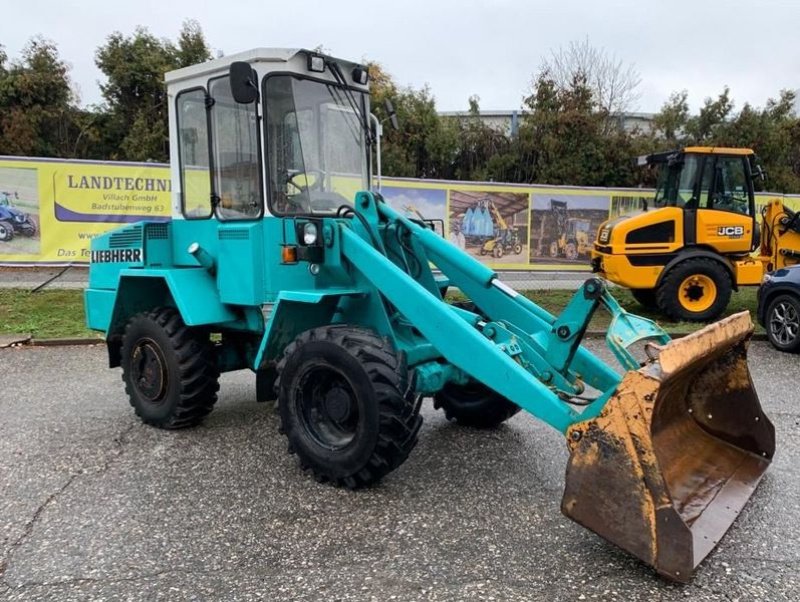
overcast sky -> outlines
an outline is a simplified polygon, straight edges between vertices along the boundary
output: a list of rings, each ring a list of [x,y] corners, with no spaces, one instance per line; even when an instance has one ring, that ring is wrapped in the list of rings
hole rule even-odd
[[[6,0],[0,24],[0,42],[13,59],[32,35],[41,34],[57,43],[62,57],[72,66],[71,76],[85,105],[102,101],[97,83],[103,77],[94,64],[95,50],[114,29],[128,34],[142,24],[158,36],[175,39],[184,19],[197,19],[213,49],[229,54],[255,47],[326,47],[333,55],[353,60],[379,60],[399,84],[420,87],[427,83],[436,97],[438,110],[464,110],[469,96],[477,93],[482,109],[517,109],[541,61],[553,48],[588,37],[591,44],[635,66],[641,75],[639,111],[656,112],[672,92],[686,88],[693,108],[728,85],[738,108],[746,101],[759,106],[783,88],[800,89],[800,0],[583,0],[497,0],[493,1],[405,0],[395,2],[340,0],[243,0],[220,2],[200,0],[125,1],[101,0]]]

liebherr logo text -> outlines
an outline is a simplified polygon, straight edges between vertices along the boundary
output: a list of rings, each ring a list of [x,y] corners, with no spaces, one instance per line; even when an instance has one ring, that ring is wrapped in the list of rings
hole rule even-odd
[[[744,227],[740,226],[720,226],[717,231],[718,236],[725,236],[734,238],[738,238],[743,236],[744,232]]]
[[[142,249],[118,249],[114,250],[96,250],[91,252],[91,263],[104,263],[125,262],[132,263],[141,261]]]

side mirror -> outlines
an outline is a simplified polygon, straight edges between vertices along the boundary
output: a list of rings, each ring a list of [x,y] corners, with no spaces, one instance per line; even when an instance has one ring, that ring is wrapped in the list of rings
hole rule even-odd
[[[399,130],[399,126],[397,118],[395,109],[390,99],[386,98],[384,101],[384,107],[388,117],[390,123],[392,127],[395,131]]]
[[[230,64],[229,76],[232,95],[236,102],[242,104],[249,104],[255,102],[258,97],[258,93],[257,76],[255,71],[248,62],[237,61]]]

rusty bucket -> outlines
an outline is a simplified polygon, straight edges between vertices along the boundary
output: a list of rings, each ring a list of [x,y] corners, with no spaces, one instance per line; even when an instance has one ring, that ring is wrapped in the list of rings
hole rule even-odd
[[[659,348],[657,358],[638,370],[627,372],[616,392],[596,418],[577,423],[567,432],[570,455],[562,504],[564,514],[641,559],[669,579],[687,583],[695,569],[721,539],[749,499],[773,457],[775,443],[774,428],[762,410],[750,376],[746,359],[747,347],[753,327],[749,314],[745,311],[708,326],[695,333]]]

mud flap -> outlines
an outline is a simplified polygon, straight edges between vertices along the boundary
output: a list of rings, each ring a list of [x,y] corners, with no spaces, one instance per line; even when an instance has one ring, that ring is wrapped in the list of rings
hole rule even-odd
[[[753,326],[749,314],[745,311],[708,326],[695,333],[662,346],[656,359],[639,370],[627,372],[614,395],[596,418],[575,424],[567,433],[570,452],[562,510],[564,514],[644,561],[668,578],[686,583],[699,563],[711,552],[746,504],[774,455],[774,428],[762,410],[747,367],[746,353]]]

